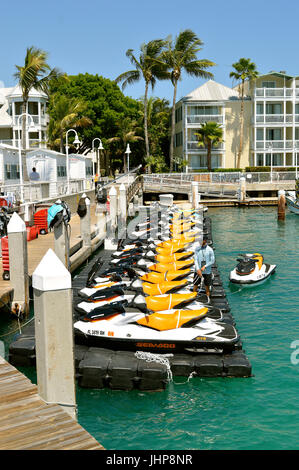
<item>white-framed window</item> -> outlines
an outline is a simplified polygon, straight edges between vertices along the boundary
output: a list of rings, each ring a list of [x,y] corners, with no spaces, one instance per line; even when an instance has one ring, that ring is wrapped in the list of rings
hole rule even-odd
[[[262,88],[276,88],[276,81],[263,81],[262,84]]]

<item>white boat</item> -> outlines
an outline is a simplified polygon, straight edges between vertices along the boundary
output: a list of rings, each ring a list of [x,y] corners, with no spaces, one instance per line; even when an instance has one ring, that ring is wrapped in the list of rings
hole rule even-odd
[[[296,198],[296,192],[294,191],[291,191],[287,192],[285,197],[288,209],[292,212],[299,215],[299,199]]]

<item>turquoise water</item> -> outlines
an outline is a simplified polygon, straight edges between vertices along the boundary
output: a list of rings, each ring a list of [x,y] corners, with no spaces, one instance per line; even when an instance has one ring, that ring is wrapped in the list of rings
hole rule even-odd
[[[232,378],[191,378],[188,383],[185,378],[177,378],[162,392],[148,393],[135,391],[125,392],[121,391],[77,389],[78,421],[88,431],[108,450],[141,449],[179,450],[202,449],[298,449],[299,433],[298,421],[299,415],[298,394],[299,364],[291,364],[291,354],[296,352],[291,347],[291,343],[297,340],[299,350],[299,330],[298,323],[299,288],[297,267],[299,251],[299,217],[288,212],[285,222],[278,222],[276,208],[221,208],[209,209],[212,225],[216,259],[232,311],[247,355],[253,367],[253,377],[240,379]],[[228,273],[235,266],[238,253],[258,251],[264,254],[266,263],[277,264],[277,272],[262,285],[249,288],[239,288],[228,283]]]

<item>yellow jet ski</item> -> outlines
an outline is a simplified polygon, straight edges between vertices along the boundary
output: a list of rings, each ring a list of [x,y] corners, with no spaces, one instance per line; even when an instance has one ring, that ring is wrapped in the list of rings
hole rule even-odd
[[[193,293],[179,294],[166,294],[155,296],[151,296],[145,297],[146,306],[148,310],[153,311],[169,310],[175,308],[179,308],[196,300],[197,292],[191,292]]]
[[[181,280],[179,281],[166,281],[154,284],[153,283],[149,283],[143,282],[142,285],[142,289],[144,293],[150,296],[161,295],[161,294],[172,293],[182,288],[186,287],[189,283],[187,280]]]
[[[183,252],[172,254],[159,254],[155,256],[155,259],[160,263],[168,264],[173,262],[180,261],[187,259],[194,254],[193,251],[186,251],[188,252]]]
[[[183,269],[185,270],[174,271],[170,271],[162,273],[158,272],[152,271],[141,276],[140,279],[146,282],[153,283],[153,284],[160,283],[164,281],[169,281],[169,282],[177,280],[183,279],[192,273],[190,269]]]
[[[161,272],[182,270],[186,269],[190,267],[194,264],[194,260],[193,258],[189,260],[179,261],[178,261],[171,263],[164,264],[160,263],[156,263],[150,266],[147,268],[151,271]]]
[[[196,322],[207,316],[208,308],[204,307],[197,310],[177,310],[171,313],[167,312],[155,312],[149,315],[146,315],[137,321],[138,324],[160,331],[170,330],[179,328],[188,323],[192,322]]]

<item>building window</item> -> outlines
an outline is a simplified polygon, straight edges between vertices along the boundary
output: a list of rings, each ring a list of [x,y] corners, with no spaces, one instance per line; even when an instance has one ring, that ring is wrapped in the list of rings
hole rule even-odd
[[[93,174],[92,167],[93,166],[87,166],[86,169],[86,176],[91,176]]]
[[[10,180],[20,179],[19,167],[19,165],[9,164],[5,164],[5,179]]]
[[[276,82],[274,81],[263,81],[262,84],[262,88],[275,88],[276,86]]]
[[[264,113],[264,107],[262,103],[257,103],[256,106],[256,114],[261,115],[265,114]]]
[[[182,119],[182,105],[181,107],[175,110],[175,122],[177,123],[181,121]]]
[[[183,136],[182,132],[178,132],[180,133],[175,134],[175,147],[177,147],[182,146],[183,142]]]
[[[260,153],[259,152],[256,156],[256,166],[264,166],[264,154]]]
[[[282,104],[278,103],[267,103],[266,106],[266,114],[282,114]]]
[[[191,106],[190,109],[190,115],[219,115],[220,113],[219,108],[216,106]]]
[[[203,169],[207,168],[207,155],[192,155],[190,156],[191,168],[196,169]],[[221,155],[212,155],[211,158],[211,164],[212,168],[221,168]]]
[[[62,177],[66,176],[66,166],[57,166],[57,175],[58,177]]]
[[[264,140],[264,130],[262,129],[256,129],[256,140],[260,140],[260,141]]]
[[[266,140],[282,140],[282,131],[279,127],[278,129],[266,129]]]

